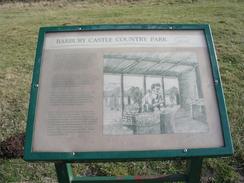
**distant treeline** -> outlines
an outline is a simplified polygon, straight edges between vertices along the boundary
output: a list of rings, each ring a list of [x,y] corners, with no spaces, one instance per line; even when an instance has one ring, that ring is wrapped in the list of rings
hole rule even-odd
[[[45,2],[45,1],[49,2],[58,1],[56,0],[0,0],[0,2]]]
[[[51,2],[56,0],[0,0],[0,3],[4,3],[15,2],[37,2],[46,1]]]
[[[9,3],[21,2],[26,3],[43,2],[54,2],[63,1],[61,0],[0,0],[0,4]],[[176,2],[181,3],[189,3],[199,1],[197,0],[166,0],[166,2],[170,2],[172,3]],[[137,2],[141,0],[109,0],[107,1],[111,2],[113,1],[118,3],[119,2],[133,2],[137,1]],[[99,2],[103,1],[105,2],[108,0],[86,0],[89,1],[98,2],[101,1]],[[67,1],[87,1],[85,0],[64,0]],[[158,1],[156,0],[154,0],[156,1]],[[158,0],[159,1],[161,0]]]

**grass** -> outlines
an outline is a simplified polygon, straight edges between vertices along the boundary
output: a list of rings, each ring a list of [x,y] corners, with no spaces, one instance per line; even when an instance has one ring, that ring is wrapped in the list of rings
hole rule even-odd
[[[218,0],[212,1],[208,0],[191,2],[190,0],[168,0],[164,1],[154,0],[149,1],[143,0],[132,1],[114,0],[102,1],[104,0],[90,1],[65,1],[30,3],[26,4],[22,3],[4,4],[0,6],[0,124],[1,128],[0,133],[0,142],[16,134],[25,130],[26,118],[30,85],[38,30],[40,26],[96,24],[123,23],[210,23],[212,28],[225,95],[235,149],[235,153],[233,157],[213,159],[206,159],[204,163],[202,182],[230,183],[244,181],[244,74],[244,36],[243,32],[244,24],[244,2],[240,0]],[[164,162],[150,162],[139,162],[104,164],[99,163],[95,164],[83,164],[79,166],[74,164],[76,174],[121,175],[133,174],[152,175],[182,171],[185,163],[168,161]],[[53,164],[49,163],[27,163],[20,159],[0,159],[0,182],[56,182],[56,177]]]

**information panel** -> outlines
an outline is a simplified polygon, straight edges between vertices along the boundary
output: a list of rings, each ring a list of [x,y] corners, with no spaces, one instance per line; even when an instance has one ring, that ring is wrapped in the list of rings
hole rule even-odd
[[[109,29],[104,26],[98,26],[98,30],[81,30],[75,27],[69,29],[53,28],[43,28],[41,41],[39,35],[39,45],[33,79],[32,99],[31,103],[35,103],[34,109],[30,109],[27,130],[28,135],[26,149],[31,149],[31,153],[37,153],[41,154],[59,152],[65,153],[74,152],[117,152],[121,153],[143,151],[155,151],[191,149],[226,148],[226,138],[230,138],[225,107],[220,109],[220,103],[223,99],[220,80],[213,75],[218,70],[214,54],[214,61],[211,55],[209,46],[213,46],[206,36],[206,31],[209,27],[190,29],[174,29],[161,25],[161,29],[147,28],[137,30],[131,29],[126,26],[117,26],[113,29]],[[219,86],[221,91],[216,91]],[[222,133],[228,133],[225,137]],[[227,125],[227,129],[222,128]]]

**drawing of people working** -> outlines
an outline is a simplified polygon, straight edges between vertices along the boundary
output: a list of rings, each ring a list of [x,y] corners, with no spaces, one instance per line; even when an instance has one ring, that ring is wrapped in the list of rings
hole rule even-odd
[[[151,85],[151,90],[148,90],[146,94],[142,99],[143,112],[152,112],[160,110],[163,106],[164,101],[163,100],[161,88],[161,85],[159,83],[155,83]]]

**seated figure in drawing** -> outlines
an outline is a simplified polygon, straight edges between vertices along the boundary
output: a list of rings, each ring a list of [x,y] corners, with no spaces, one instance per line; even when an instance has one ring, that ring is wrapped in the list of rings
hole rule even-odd
[[[155,83],[151,85],[151,90],[149,90],[143,98],[142,103],[144,111],[145,112],[153,112],[159,110],[163,107],[163,99],[161,91],[161,88],[159,83]]]

